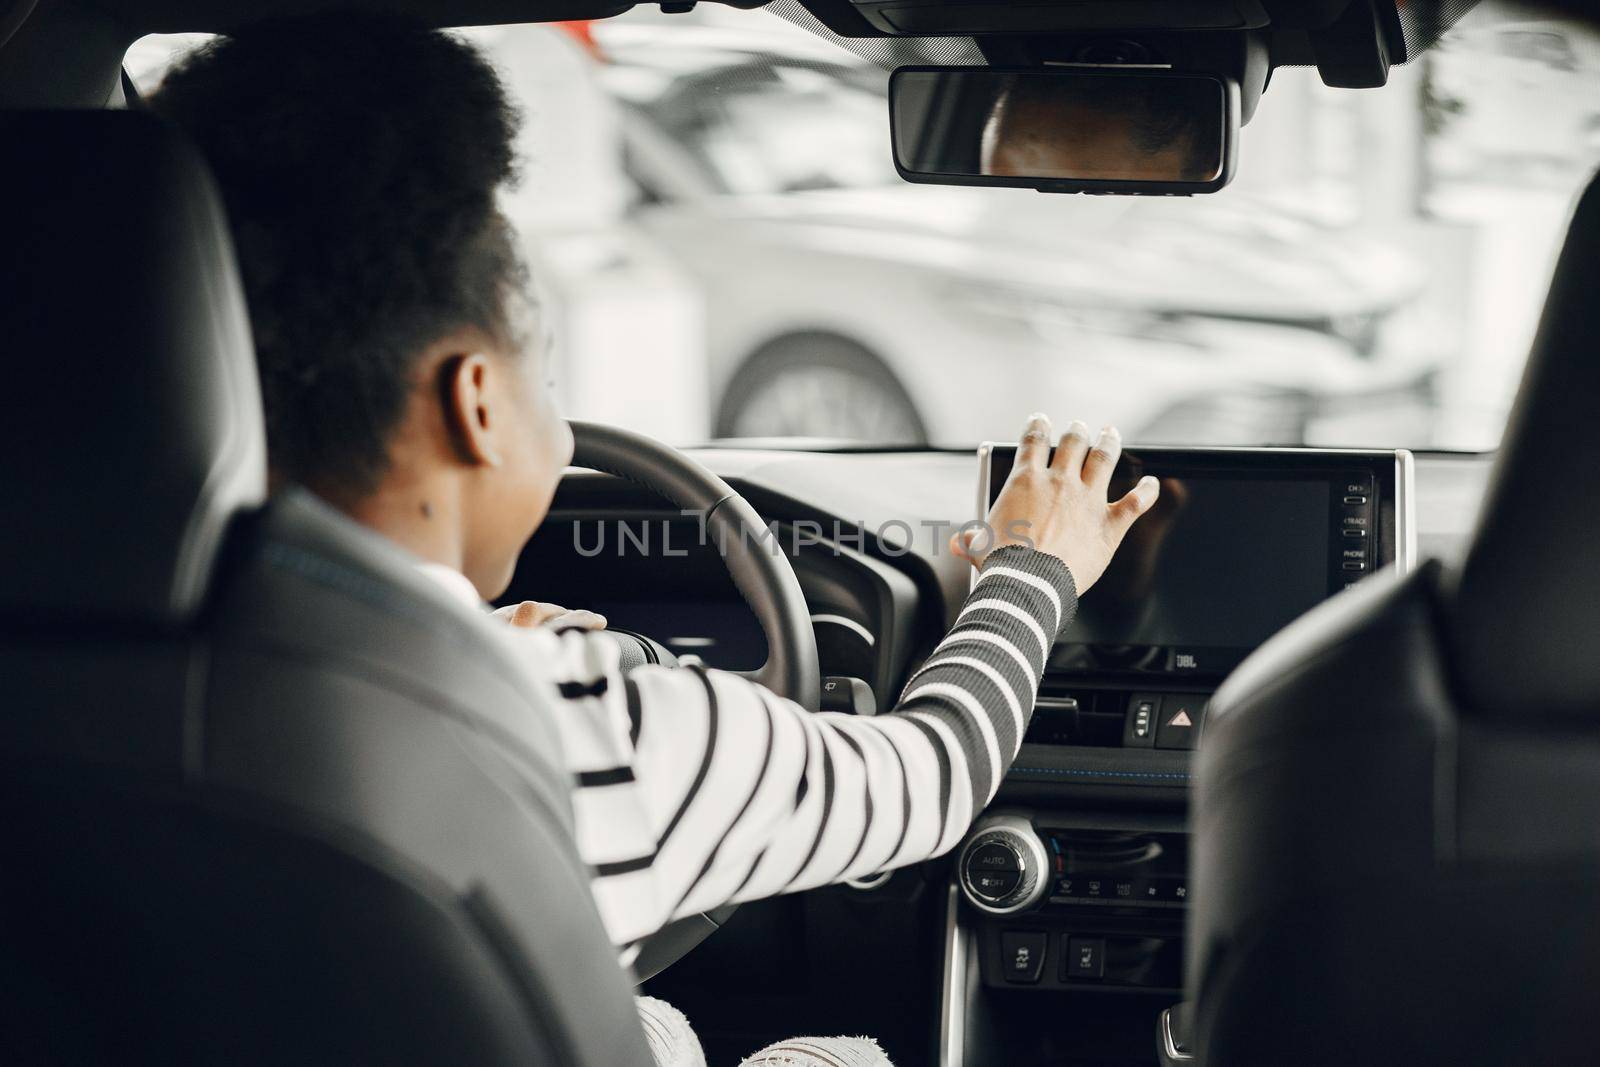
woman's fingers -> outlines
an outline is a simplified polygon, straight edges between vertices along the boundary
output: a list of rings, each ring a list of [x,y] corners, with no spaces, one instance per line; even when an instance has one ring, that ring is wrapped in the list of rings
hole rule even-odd
[[[493,617],[516,627],[531,628],[541,625],[548,616],[551,605],[533,601],[523,601],[516,604],[506,606],[496,609],[491,613]],[[556,608],[557,613],[565,609]]]
[[[553,603],[529,601],[523,601],[517,604],[504,606],[492,612],[492,617],[518,628],[536,628],[558,621],[563,628],[572,627],[597,630],[606,629],[606,620],[602,615],[584,610],[571,610]]]
[[[603,615],[583,609],[576,609],[560,613],[547,620],[547,625],[562,630],[575,628],[596,631],[605,630],[608,622]]]
[[[1092,440],[1085,424],[1075,420],[1060,440],[1046,472],[1038,468],[1048,440],[1041,432],[1048,424],[1042,419],[1030,419],[1026,438],[1019,446],[1019,461],[990,508],[981,541],[964,530],[951,537],[950,551],[977,564],[995,548],[1014,545],[1039,550],[1064,562],[1081,596],[1097,582],[1135,520],[1153,507],[1161,490],[1156,478],[1146,477],[1116,503],[1107,504],[1108,486],[1121,452],[1120,434],[1108,427]]]
[[[1050,463],[1051,468],[1064,474],[1081,476],[1084,460],[1089,448],[1089,433],[1087,425],[1079,420],[1074,420],[1061,438],[1054,458]]]
[[[1120,433],[1114,426],[1102,427],[1098,438],[1088,453],[1083,465],[1082,477],[1086,483],[1103,489],[1108,486],[1113,471],[1121,453],[1122,445]]]
[[[1020,438],[1014,465],[1015,472],[1030,469],[1041,470],[1045,468],[1051,441],[1051,425],[1048,416],[1041,413],[1035,413],[1028,418]]]
[[[1109,507],[1113,526],[1118,532],[1119,536],[1127,530],[1139,516],[1148,511],[1154,504],[1159,496],[1160,486],[1159,482],[1155,477],[1147,475],[1139,480],[1135,487]]]
[[[974,565],[978,565],[981,561],[973,550],[973,540],[972,531],[958,531],[950,537],[949,546],[950,550],[956,557],[968,560]]]

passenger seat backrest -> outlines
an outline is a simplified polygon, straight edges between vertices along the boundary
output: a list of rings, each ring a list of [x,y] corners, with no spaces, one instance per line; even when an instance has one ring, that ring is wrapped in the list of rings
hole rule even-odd
[[[1566,724],[1588,730],[1600,723],[1600,657],[1594,649],[1600,623],[1600,421],[1600,182],[1597,178],[1577,205],[1553,278],[1523,382],[1507,428],[1477,529],[1454,585],[1447,627],[1461,697],[1468,716],[1510,724]]]
[[[1187,977],[1197,1058],[1206,1067],[1361,1064],[1365,1067],[1584,1062],[1595,1044],[1594,993],[1600,983],[1600,659],[1591,646],[1600,626],[1599,442],[1592,416],[1600,385],[1600,183],[1597,178],[1577,207],[1476,535],[1458,569],[1430,560],[1413,573],[1377,575],[1293,623],[1243,664],[1214,697],[1197,756]]]

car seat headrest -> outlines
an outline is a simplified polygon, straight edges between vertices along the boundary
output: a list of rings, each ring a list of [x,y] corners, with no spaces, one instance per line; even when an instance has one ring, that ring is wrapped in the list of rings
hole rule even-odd
[[[0,625],[64,622],[183,624],[201,605],[224,531],[236,512],[261,502],[267,487],[264,426],[247,314],[220,199],[200,155],[171,126],[140,112],[52,112],[0,114],[8,165],[0,169],[0,340],[7,400],[0,427],[6,517],[0,523]]]

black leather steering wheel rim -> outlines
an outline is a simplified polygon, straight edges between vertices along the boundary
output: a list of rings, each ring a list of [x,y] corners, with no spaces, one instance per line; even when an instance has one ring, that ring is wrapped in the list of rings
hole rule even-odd
[[[811,711],[819,708],[821,687],[820,667],[809,610],[790,561],[755,510],[723,479],[677,450],[650,437],[603,424],[571,420],[575,444],[572,465],[618,476],[649,490],[700,519],[704,536],[717,548],[736,588],[753,612],[767,639],[768,661],[748,676]],[[645,939],[634,965],[640,982],[673,964],[721,925],[737,906],[729,905],[720,910],[680,920]]]

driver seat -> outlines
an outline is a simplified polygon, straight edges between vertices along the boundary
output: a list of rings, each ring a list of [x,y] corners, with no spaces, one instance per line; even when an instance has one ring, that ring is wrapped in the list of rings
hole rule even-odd
[[[400,551],[298,491],[266,502],[264,433],[247,320],[220,203],[199,156],[173,130],[146,114],[64,112],[0,115],[8,155],[28,165],[0,169],[0,324],[9,399],[0,428],[6,509],[0,538],[0,1063],[152,1062],[190,1064],[389,1062],[650,1067],[626,977],[601,927],[572,838],[567,784],[540,701],[476,615],[439,593]]]
[[[1365,1067],[1593,1062],[1600,972],[1600,561],[1600,430],[1594,421],[1600,382],[1600,183],[1597,178],[1577,206],[1476,532],[1460,563],[1430,562],[1410,574],[1375,577],[1295,622],[1241,666],[1214,698],[1198,754],[1188,966],[1195,1058],[1206,1067],[1361,1064]]]

